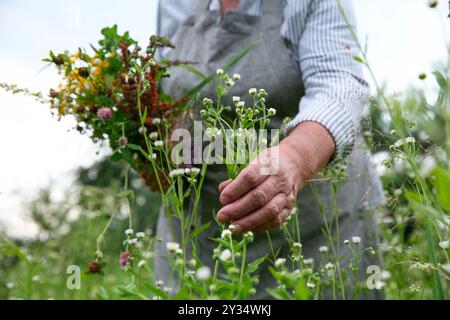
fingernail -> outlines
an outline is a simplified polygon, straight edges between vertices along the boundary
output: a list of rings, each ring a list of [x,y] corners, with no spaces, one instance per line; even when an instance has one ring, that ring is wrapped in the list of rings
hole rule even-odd
[[[237,224],[232,224],[229,226],[229,230],[231,230],[234,234],[238,234],[241,233],[242,229],[242,227]]]
[[[226,216],[223,214],[219,212],[217,215],[217,220],[222,223],[226,222]]]
[[[228,201],[227,196],[222,193],[220,196],[220,201],[222,205],[224,205],[228,204]]]

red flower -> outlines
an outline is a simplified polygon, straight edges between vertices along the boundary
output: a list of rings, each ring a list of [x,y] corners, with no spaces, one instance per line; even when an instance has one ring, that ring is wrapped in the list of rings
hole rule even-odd
[[[119,265],[123,268],[127,266],[127,265],[130,261],[130,253],[128,252],[124,252],[120,254],[119,263]]]
[[[105,121],[109,120],[112,116],[112,111],[111,109],[106,107],[101,107],[97,112],[97,114],[98,118],[104,121]]]
[[[88,272],[93,274],[97,273],[101,273],[102,271],[102,266],[99,262],[95,261],[88,263]]]

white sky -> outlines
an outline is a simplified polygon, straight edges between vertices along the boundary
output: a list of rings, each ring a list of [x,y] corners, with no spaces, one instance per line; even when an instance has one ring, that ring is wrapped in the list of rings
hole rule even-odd
[[[66,0],[62,1],[46,0],[0,0],[0,82],[16,83],[34,90],[46,92],[59,81],[54,69],[50,68],[38,73],[45,64],[39,60],[47,56],[50,49],[56,52],[79,47],[88,47],[88,43],[96,43],[100,36],[100,28],[117,23],[121,31],[129,30],[134,38],[144,44],[155,31],[157,0],[138,0],[130,1],[108,0]],[[9,95],[0,90],[0,221],[10,234],[25,235],[32,233],[33,228],[22,214],[20,199],[30,199],[38,189],[52,184],[58,187],[61,192],[72,183],[73,171],[80,166],[88,166],[101,156],[94,155],[98,149],[87,137],[68,131],[74,124],[69,121],[58,122],[51,116],[47,107],[35,102],[30,98]],[[368,36],[369,59],[381,83],[387,83],[391,91],[400,91],[411,85],[421,85],[416,79],[419,73],[431,71],[434,64],[445,59],[449,23],[445,17],[448,9],[446,1],[441,0],[439,10],[428,10],[426,0],[354,0],[361,40]],[[431,78],[428,82],[433,85]]]

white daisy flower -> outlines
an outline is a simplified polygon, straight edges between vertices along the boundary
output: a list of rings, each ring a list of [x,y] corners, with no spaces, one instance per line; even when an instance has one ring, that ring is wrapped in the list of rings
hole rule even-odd
[[[233,96],[232,100],[233,100],[234,103],[238,103],[240,101],[240,97],[238,96]]]
[[[218,69],[217,68],[216,73],[218,76],[222,76],[224,74],[224,70],[222,69]]]
[[[249,94],[253,96],[257,94],[257,89],[256,88],[252,88],[250,89],[249,90]]]
[[[139,127],[138,130],[139,134],[143,134],[147,132],[147,128],[145,127]]]
[[[233,76],[233,80],[237,81],[241,80],[241,75],[239,74],[234,74]]]
[[[269,116],[273,116],[276,115],[276,109],[272,108],[268,109],[268,114]]]
[[[130,229],[126,229],[124,233],[126,234],[124,235],[130,236],[128,235],[132,235],[134,231],[132,230],[134,229],[128,228]]]
[[[149,134],[149,138],[153,140],[157,139],[159,135],[158,132],[152,132]]]
[[[161,118],[156,117],[156,118],[153,119],[152,122],[153,125],[159,125],[161,122]]]
[[[164,145],[163,141],[159,140],[158,140],[154,142],[154,146],[157,148],[162,147]]]

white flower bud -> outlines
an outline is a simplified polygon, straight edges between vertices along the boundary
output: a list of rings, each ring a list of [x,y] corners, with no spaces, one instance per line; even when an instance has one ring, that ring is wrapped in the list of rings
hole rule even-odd
[[[145,237],[145,233],[143,232],[138,232],[137,234],[136,232],[136,237],[139,239],[141,239]]]
[[[152,120],[152,124],[155,125],[159,125],[161,123],[161,119],[159,118],[155,118]]]
[[[175,253],[179,248],[180,250],[180,244],[175,242],[167,242],[166,245],[167,250],[171,253]]]
[[[257,94],[257,89],[256,88],[252,88],[250,89],[249,90],[249,94],[253,96]]]
[[[448,249],[450,245],[450,241],[448,240],[443,241],[439,242],[439,247],[443,249]]]
[[[319,252],[323,253],[327,253],[328,251],[328,247],[326,246],[320,246],[319,248]]]
[[[276,268],[281,268],[286,263],[286,259],[284,258],[278,258],[275,262],[274,264]]]
[[[140,260],[137,266],[139,267],[137,268],[142,268],[146,265],[146,261],[145,260],[141,260],[141,262]]]
[[[361,238],[358,236],[353,236],[352,238],[352,242],[355,244],[359,244],[361,242]]]
[[[232,232],[228,229],[227,229],[223,231],[221,235],[221,238],[224,239],[230,239],[232,234]]]
[[[223,250],[220,254],[219,259],[224,262],[229,261],[232,256],[232,254],[230,250],[228,249]]]
[[[198,281],[204,281],[208,280],[211,276],[211,272],[210,268],[206,266],[201,266],[197,271],[195,276]]]

